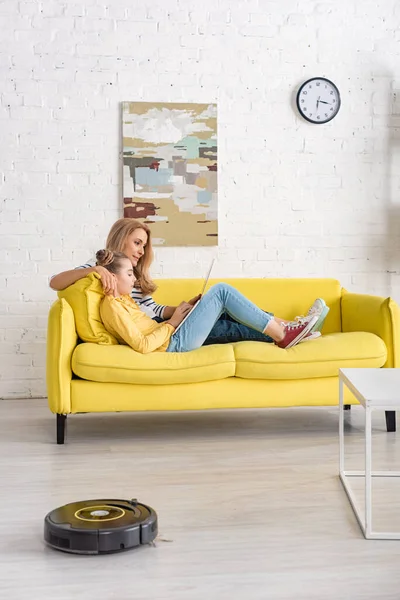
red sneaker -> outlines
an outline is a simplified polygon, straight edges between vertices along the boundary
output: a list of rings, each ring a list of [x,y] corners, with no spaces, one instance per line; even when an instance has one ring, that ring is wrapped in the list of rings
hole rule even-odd
[[[281,348],[288,349],[299,343],[309,333],[318,319],[317,315],[312,317],[307,317],[299,323],[295,322],[291,322],[287,324],[284,328],[285,333],[284,337],[281,341],[276,343],[277,346]]]

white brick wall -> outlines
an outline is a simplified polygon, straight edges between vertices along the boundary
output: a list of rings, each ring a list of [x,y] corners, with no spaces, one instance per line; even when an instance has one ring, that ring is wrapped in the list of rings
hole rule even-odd
[[[219,198],[220,242],[215,276],[337,276],[349,289],[400,297],[400,35],[400,9],[397,0],[358,1],[354,0],[236,0],[116,0],[54,1],[4,0],[0,2],[0,198],[1,202],[0,397],[45,396],[44,365],[47,310],[55,295],[47,286],[48,275],[78,264],[102,246],[110,225],[121,215],[120,163],[120,102],[124,100],[219,102]],[[312,76],[326,76],[338,84],[342,95],[342,108],[337,118],[325,126],[312,126],[295,115],[295,92],[301,82]],[[183,276],[203,273],[213,249],[158,249],[153,272],[156,277]]]

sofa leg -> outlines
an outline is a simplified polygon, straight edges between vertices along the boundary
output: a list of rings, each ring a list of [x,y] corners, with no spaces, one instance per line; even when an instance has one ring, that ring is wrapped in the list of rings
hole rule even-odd
[[[344,404],[344,410],[349,410],[351,409],[351,405],[346,404],[345,406]]]
[[[394,411],[385,411],[386,422],[387,432],[395,432],[396,430],[396,412]]]
[[[60,444],[58,445],[64,444],[65,439],[65,435],[66,423],[67,415],[60,414],[56,414],[56,424],[57,444]]]

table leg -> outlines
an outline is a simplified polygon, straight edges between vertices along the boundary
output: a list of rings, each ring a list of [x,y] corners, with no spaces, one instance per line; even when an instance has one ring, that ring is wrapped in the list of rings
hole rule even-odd
[[[367,405],[365,408],[365,537],[369,538],[372,531],[372,479],[371,475],[372,455],[372,435],[371,414],[371,410]]]
[[[343,474],[344,468],[344,409],[343,402],[344,390],[344,386],[343,382],[339,377],[339,470],[340,474]]]

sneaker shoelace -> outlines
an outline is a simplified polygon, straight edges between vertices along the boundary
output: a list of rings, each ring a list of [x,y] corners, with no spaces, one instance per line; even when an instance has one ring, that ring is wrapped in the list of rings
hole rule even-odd
[[[294,320],[295,321],[301,323],[302,323],[306,322],[307,318],[306,316],[302,315],[298,316],[296,316]]]
[[[303,321],[309,319],[314,316],[318,314],[319,314],[320,311],[317,308],[313,307],[312,307],[306,316],[302,315],[298,316],[295,317],[295,321]]]
[[[299,315],[301,316],[296,316],[294,320],[289,323],[291,323],[301,325],[303,325],[309,322],[313,316],[314,315],[309,315],[305,316],[303,315]]]
[[[290,330],[298,329],[304,325],[306,321],[302,322],[294,321],[287,323],[286,327],[289,331]]]

